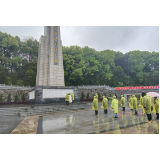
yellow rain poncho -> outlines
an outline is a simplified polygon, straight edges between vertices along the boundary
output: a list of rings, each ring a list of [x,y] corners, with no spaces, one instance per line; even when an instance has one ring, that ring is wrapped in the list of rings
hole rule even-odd
[[[114,96],[113,95],[113,99],[111,103],[111,107],[114,109],[114,113],[118,113],[118,100],[114,98],[116,97]]]
[[[159,113],[159,99],[156,99],[155,107],[156,113]]]
[[[145,99],[145,97],[141,97],[140,100],[140,104],[138,105],[142,108],[142,112],[145,113],[145,110],[143,106],[143,102]]]
[[[69,96],[66,92],[65,101],[69,101]]]
[[[104,95],[103,97],[101,109],[102,107],[104,110],[108,109],[108,100]]]
[[[92,110],[98,110],[98,98],[97,100],[96,96],[94,96],[92,107]]]
[[[121,97],[121,101],[120,99],[121,105],[123,107],[125,107],[125,99],[122,95]]]
[[[151,97],[150,97],[147,95],[143,97],[143,101],[142,105],[145,109],[146,114],[151,114]]]
[[[133,95],[133,109],[137,111],[138,110],[137,103],[137,97],[136,99],[135,95]]]
[[[129,101],[129,106],[132,110],[133,108],[133,100],[132,96],[130,96]]]
[[[74,100],[74,95],[75,94],[71,93],[72,101]]]

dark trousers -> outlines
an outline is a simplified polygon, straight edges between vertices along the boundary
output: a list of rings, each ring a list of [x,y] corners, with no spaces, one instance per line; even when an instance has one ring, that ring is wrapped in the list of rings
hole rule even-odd
[[[107,110],[108,109],[104,110],[104,114],[107,114]]]
[[[121,111],[125,111],[125,107],[121,107],[124,109]]]
[[[150,122],[152,118],[151,114],[147,114],[148,119]]]
[[[69,101],[66,101],[66,104],[69,104]]]
[[[159,119],[159,113],[156,113],[157,117],[155,118]]]

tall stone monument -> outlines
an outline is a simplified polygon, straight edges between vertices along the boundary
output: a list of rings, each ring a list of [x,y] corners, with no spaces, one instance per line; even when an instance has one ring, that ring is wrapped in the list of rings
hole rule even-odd
[[[37,72],[36,81],[36,85],[29,93],[29,100],[35,102],[36,104],[45,103],[65,103],[65,97],[66,93],[74,93],[75,97],[75,101],[79,101],[78,91],[78,87],[72,86],[66,86],[65,88],[64,73],[63,60],[62,47],[62,43],[60,33],[60,27],[58,26],[45,26],[44,29],[44,37],[43,35],[40,37],[38,53]]]
[[[64,77],[63,59],[62,50],[62,43],[60,35],[60,27],[58,26],[45,26],[44,29],[44,36],[41,36],[39,43],[38,58],[37,68],[36,85],[39,86],[65,86]]]

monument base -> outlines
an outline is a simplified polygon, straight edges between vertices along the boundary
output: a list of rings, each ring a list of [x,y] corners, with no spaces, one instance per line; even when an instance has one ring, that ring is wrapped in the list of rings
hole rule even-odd
[[[34,100],[35,104],[45,104],[54,103],[65,104],[65,97],[66,93],[73,93],[74,95],[74,102],[80,102],[80,99],[78,93],[78,87],[72,86],[36,86],[36,87],[29,91],[29,101],[33,102]]]

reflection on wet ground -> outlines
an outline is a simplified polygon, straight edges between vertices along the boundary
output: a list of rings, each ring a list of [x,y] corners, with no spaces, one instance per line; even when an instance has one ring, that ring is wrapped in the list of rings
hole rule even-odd
[[[119,111],[118,116],[120,118],[114,118],[114,115],[109,109],[107,114],[104,114],[104,113],[103,109],[99,109],[98,114],[98,116],[94,115],[94,111],[90,109],[86,110],[72,111],[63,112],[56,114],[48,115],[44,115],[39,118],[39,116],[31,116],[25,117],[21,123],[19,122],[23,119],[21,118],[17,118],[15,122],[14,126],[18,123],[20,123],[17,127],[12,129],[12,132],[10,131],[11,134],[37,134],[35,133],[42,134],[40,133],[47,134],[89,134],[87,133],[94,134],[149,134],[159,134],[159,121],[155,120],[156,115],[152,113],[152,123],[146,123],[147,119],[147,117],[142,111],[140,107],[138,110],[138,115],[134,115],[134,111],[130,110],[130,108],[126,107],[126,111],[124,112],[123,112],[121,107],[119,107]],[[8,133],[4,129],[6,122],[1,124],[0,120],[0,127],[2,126],[4,133]],[[1,120],[5,121],[4,117]]]
[[[12,116],[0,116],[0,134],[7,134],[11,133],[16,126],[24,119],[24,117]]]
[[[155,121],[156,114],[152,114],[152,123],[146,123],[147,119],[147,115],[143,114],[141,109],[139,107],[138,116],[135,116],[133,111],[132,111],[128,108],[127,107],[125,112],[121,111],[121,108],[119,108],[119,115],[118,113],[119,118],[114,118],[114,114],[110,111],[109,110],[107,114],[103,114],[103,110],[101,109],[100,108],[98,116],[94,116],[94,111],[90,110],[86,111],[80,111],[72,113],[66,113],[55,115],[43,116],[43,133],[46,134],[60,134],[58,133],[67,134],[82,134],[91,133],[95,134],[102,133],[128,134],[129,133],[133,134],[138,133],[138,134],[143,133],[141,134],[155,133],[159,134],[159,121]]]

